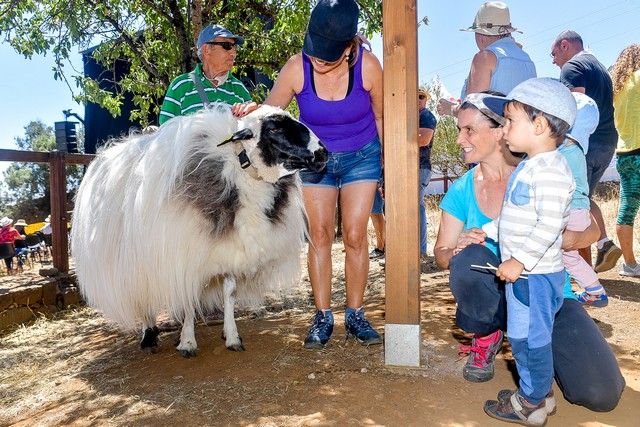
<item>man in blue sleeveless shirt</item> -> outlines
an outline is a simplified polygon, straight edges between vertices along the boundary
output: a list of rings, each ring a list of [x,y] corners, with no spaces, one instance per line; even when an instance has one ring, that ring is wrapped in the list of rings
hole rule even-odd
[[[530,78],[536,77],[536,68],[530,57],[514,39],[511,34],[519,31],[511,25],[509,8],[505,3],[497,1],[490,1],[481,5],[477,13],[472,26],[460,31],[470,31],[475,33],[475,38],[479,51],[473,58],[469,75],[465,81],[460,98],[464,99],[468,94],[482,92],[488,90],[507,94],[518,84]],[[459,103],[444,99],[439,99],[437,109],[439,114],[456,116]]]

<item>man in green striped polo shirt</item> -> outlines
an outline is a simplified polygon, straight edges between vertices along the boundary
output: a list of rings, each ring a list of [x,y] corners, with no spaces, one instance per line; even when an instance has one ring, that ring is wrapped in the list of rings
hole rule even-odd
[[[200,32],[197,43],[198,55],[201,61],[192,72],[180,75],[171,82],[166,93],[159,117],[159,124],[161,125],[175,116],[186,115],[205,108],[205,104],[216,102],[223,102],[235,107],[232,111],[237,112],[240,104],[252,101],[250,95],[242,82],[232,75],[230,71],[233,66],[237,52],[237,46],[243,44],[244,38],[234,34],[222,26],[210,24]]]

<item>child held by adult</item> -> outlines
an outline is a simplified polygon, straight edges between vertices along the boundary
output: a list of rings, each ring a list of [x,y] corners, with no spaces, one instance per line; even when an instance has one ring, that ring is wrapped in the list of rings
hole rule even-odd
[[[565,140],[558,150],[564,157],[571,170],[576,185],[576,189],[572,197],[567,230],[580,232],[585,230],[591,223],[589,192],[589,184],[587,176],[587,167],[585,154],[589,148],[589,138],[596,128],[599,121],[598,107],[593,99],[580,92],[572,92],[577,105],[577,110],[575,122]],[[577,299],[583,304],[602,308],[608,304],[608,297],[604,288],[599,281],[597,274],[586,260],[580,255],[578,250],[563,252],[563,261],[566,269],[583,291],[577,294]]]

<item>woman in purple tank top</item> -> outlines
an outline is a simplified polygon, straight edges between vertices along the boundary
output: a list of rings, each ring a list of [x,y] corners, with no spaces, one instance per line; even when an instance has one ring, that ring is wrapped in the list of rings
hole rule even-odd
[[[309,274],[317,310],[304,343],[306,348],[321,349],[328,342],[333,330],[333,315],[331,309],[332,262],[331,248],[334,237],[337,200],[341,203],[343,234],[346,256],[345,264],[346,294],[345,325],[347,336],[353,336],[364,345],[380,344],[383,340],[364,317],[363,302],[369,267],[367,224],[381,172],[381,145],[379,137],[382,133],[382,68],[376,56],[362,48],[357,32],[359,9],[354,0],[320,0],[312,12],[305,37],[303,52],[290,58],[281,71],[272,91],[264,103],[286,108],[295,96],[300,110],[300,120],[308,126],[328,148],[330,155],[326,170],[321,173],[301,172],[305,205],[309,220],[311,243],[308,252]]]

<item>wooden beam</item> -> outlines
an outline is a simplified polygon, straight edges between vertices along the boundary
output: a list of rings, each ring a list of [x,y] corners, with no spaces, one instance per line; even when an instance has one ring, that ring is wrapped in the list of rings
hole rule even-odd
[[[65,164],[75,164],[88,165],[94,158],[95,160],[96,155],[92,154],[69,153],[65,153]]]
[[[65,159],[65,153],[55,151],[50,153],[50,173],[51,215],[52,239],[52,254],[54,267],[61,272],[68,272],[69,268],[68,255],[68,248],[67,225],[68,222],[66,204],[66,182]]]
[[[415,0],[383,0],[384,89],[384,140],[386,243],[386,287],[385,363],[393,365],[416,366],[420,364],[420,275],[419,256],[418,153],[417,130],[418,122],[417,99],[417,13]]]
[[[49,162],[49,152],[40,152],[26,151],[6,149],[0,149],[0,161],[25,162],[41,163],[45,163]]]
[[[22,162],[37,163],[48,163],[50,159],[50,152],[27,151],[6,149],[0,149],[0,161]],[[64,153],[65,157],[65,164],[78,164],[87,165],[97,156],[92,154]]]

